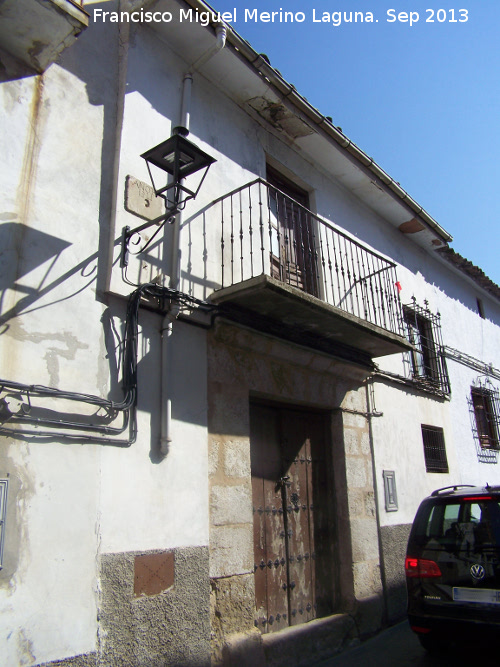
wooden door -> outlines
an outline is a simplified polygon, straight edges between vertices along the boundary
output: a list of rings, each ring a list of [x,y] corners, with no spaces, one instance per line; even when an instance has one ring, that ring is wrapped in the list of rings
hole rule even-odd
[[[284,535],[285,525],[284,521],[281,484],[282,468],[278,425],[274,410],[265,407],[252,406],[250,430],[251,436],[252,484],[254,528],[254,559],[256,623],[261,631],[265,632],[284,627],[288,624],[287,579],[287,559]]]
[[[308,210],[309,204],[309,194],[268,166],[267,171],[267,180],[272,186],[269,191],[269,206],[274,218],[271,227],[271,270],[272,276],[286,283],[312,294],[317,294],[317,262],[312,219]]]
[[[254,529],[255,624],[263,632],[272,632],[287,626],[305,622],[330,611],[332,607],[332,565],[330,551],[325,452],[325,419],[322,414],[286,408],[252,405],[250,413]]]

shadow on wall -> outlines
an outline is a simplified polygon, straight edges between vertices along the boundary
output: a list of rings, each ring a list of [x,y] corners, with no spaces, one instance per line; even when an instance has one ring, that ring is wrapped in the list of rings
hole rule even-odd
[[[172,67],[172,59],[177,57],[167,50],[155,32],[149,27],[125,23],[91,22],[88,29],[80,36],[75,44],[62,55],[58,64],[85,84],[89,103],[103,108],[102,142],[100,172],[99,235],[97,290],[102,293],[106,288],[110,269],[109,249],[112,243],[113,223],[116,200],[123,191],[124,183],[118,183],[118,167],[116,158],[121,152],[125,98],[132,98],[134,93],[159,114],[157,127],[149,128],[147,136],[158,135],[158,142],[170,135],[170,129],[180,121],[180,98],[170,91],[180,91],[182,82],[181,67]],[[191,295],[196,285],[203,285],[205,297],[216,287],[207,276],[207,243],[204,243],[203,257],[196,257],[191,254],[194,236],[206,238],[206,228],[191,230],[193,219],[186,219],[182,225],[189,237],[189,255],[184,262],[183,280],[190,284],[180,288]],[[197,99],[194,95],[191,129],[201,140],[212,146],[227,134],[228,128],[223,128],[223,121],[213,110],[205,110],[203,117],[195,108]],[[170,232],[167,225],[164,240],[149,247],[144,259],[164,274],[168,274],[170,258]],[[141,134],[143,119],[131,117],[130,112],[127,118],[127,140],[137,141]],[[242,154],[238,140],[230,141],[224,140],[224,152],[235,163],[241,160]],[[119,10],[119,2],[113,1],[92,5],[92,10],[102,7],[107,11]],[[197,78],[196,88],[203,88],[206,84],[201,74]],[[195,275],[192,268],[203,265],[203,275]],[[216,130],[206,120],[206,113],[210,113]],[[148,138],[142,150],[150,147]],[[143,165],[138,153],[137,160]],[[225,193],[217,192],[214,197]]]
[[[179,111],[174,96],[168,94],[169,87],[165,82],[170,76],[168,62],[161,62],[154,48],[157,43],[154,33],[149,30],[145,33],[149,40],[142,42],[141,61],[133,57],[135,43],[140,40],[140,35],[129,32],[136,29],[125,22],[113,23],[99,21],[95,22],[91,19],[88,29],[81,34],[76,43],[62,55],[59,65],[85,83],[89,104],[103,108],[102,136],[100,174],[99,220],[99,237],[97,279],[96,283],[98,294],[106,290],[111,267],[110,248],[113,242],[112,236],[116,198],[121,196],[124,184],[118,182],[118,157],[121,149],[125,97],[137,92],[167,119],[177,117]],[[93,10],[102,7],[106,11],[120,11],[119,0],[112,0],[91,5]],[[135,118],[137,133],[141,132],[143,119]],[[170,125],[165,119],[164,128],[166,134]],[[150,147],[144,144],[144,150]],[[165,261],[162,265],[165,273]],[[158,85],[160,79],[163,83]]]
[[[74,45],[63,53],[57,64],[85,84],[89,104],[103,108],[102,125],[94,128],[101,147],[101,164],[91,167],[98,175],[100,183],[99,209],[95,212],[99,227],[99,238],[97,250],[66,271],[56,275],[62,254],[71,244],[54,236],[28,227],[9,214],[0,230],[0,291],[0,304],[6,308],[0,321],[3,325],[0,334],[8,331],[10,321],[17,316],[69,300],[92,286],[96,291],[97,298],[106,302],[105,292],[112,261],[111,249],[120,243],[120,239],[113,239],[113,221],[117,192],[117,156],[120,150],[124,100],[125,94],[136,90],[167,118],[175,118],[178,112],[176,100],[168,95],[169,86],[157,86],[158,76],[144,76],[144,68],[148,63],[160,70],[160,74],[169,77],[169,63],[159,61],[156,51],[159,41],[149,32],[141,32],[141,63],[137,57],[127,62],[128,24],[92,23]],[[151,459],[157,446],[159,423],[158,365],[161,316],[141,312],[141,346],[137,370],[140,384],[139,409],[151,413]],[[120,396],[121,387],[123,331],[116,329],[115,320],[124,320],[123,303],[113,303],[104,312],[102,319],[104,338],[110,369],[110,395],[115,400]],[[8,72],[5,67],[0,74],[0,81],[8,81],[36,75],[24,67],[12,65]],[[22,278],[35,270],[41,276],[35,287],[23,285]],[[96,5],[105,7],[107,11],[119,9],[119,2],[114,0]],[[14,293],[18,303],[9,303],[9,289]],[[44,74],[38,77],[42,90]],[[63,285],[67,286],[66,292],[61,295]],[[53,292],[53,301],[48,298]]]
[[[40,378],[27,376],[27,385],[18,382],[18,378],[2,378],[0,427],[3,434],[43,442],[81,442],[122,446],[126,444],[119,438],[90,437],[84,430],[90,427],[109,428],[117,432],[115,423],[120,414],[113,407],[123,401],[125,319],[123,302],[113,302],[103,312],[101,319],[106,357],[109,368],[109,388],[107,400],[114,404],[106,408],[84,395],[62,389],[54,389],[39,384]],[[0,305],[7,308],[0,317],[0,336],[8,333],[11,321],[20,315],[60,304],[89,289],[96,280],[97,252],[62,274],[57,274],[58,261],[71,244],[54,236],[15,222],[6,222],[0,226]],[[161,319],[157,314],[141,313],[141,345],[137,352],[137,374],[143,387],[149,388],[140,392],[139,409],[151,414],[151,461],[159,461],[159,433],[158,364]],[[29,418],[24,427],[28,426],[29,433],[24,434],[12,428],[11,420],[16,421],[17,414]],[[23,278],[38,270],[40,278],[37,286],[23,284]],[[70,423],[84,424],[80,437],[74,426],[66,438],[60,430]],[[10,290],[18,300],[8,309]],[[61,295],[65,286],[71,285],[72,292]],[[63,402],[72,400],[70,411]],[[53,301],[44,301],[44,297],[53,295]],[[53,431],[43,430],[51,422]],[[74,357],[66,356],[70,362]]]
[[[213,260],[209,252],[210,241],[207,236],[217,230],[217,220],[211,214],[214,206],[213,203],[204,207],[182,221],[181,230],[186,234],[183,249],[187,249],[185,256],[181,256],[180,267],[180,284],[179,288],[181,292],[206,300],[213,292],[221,287],[220,281],[211,280],[209,276],[209,269],[214,276],[214,267],[210,265]],[[139,260],[135,274],[139,281],[142,267],[147,264],[149,271],[148,277],[152,280],[154,275],[162,273],[167,269],[167,276],[171,265],[161,258],[163,248],[170,249],[173,236],[173,226],[166,224],[165,229],[165,237],[149,245],[146,251],[137,253],[135,257]],[[134,272],[132,261],[124,274],[128,276]],[[218,255],[214,253],[214,258]]]
[[[79,288],[77,293],[89,286],[95,279],[95,266],[96,254],[86,259],[66,273],[55,278],[51,276],[61,255],[71,244],[57,237],[16,222],[7,222],[0,225],[0,313],[0,325],[8,327],[8,321],[23,312],[25,313],[38,307],[32,307],[41,298],[79,272],[84,279],[91,279],[84,286]],[[36,288],[23,285],[22,278],[44,264],[47,265]],[[12,290],[21,296],[12,308],[4,312],[7,290]],[[73,294],[57,299],[54,303],[72,298]],[[5,333],[5,328],[0,333]]]
[[[4,223],[0,229],[1,255],[3,274],[0,287],[5,297],[5,290],[12,286],[19,293],[25,293],[16,306],[2,315],[2,324],[21,312],[27,312],[34,302],[78,273],[86,280],[85,285],[77,290],[81,291],[95,281],[97,298],[105,291],[111,259],[110,248],[113,244],[111,221],[115,197],[115,156],[120,137],[121,120],[119,98],[119,75],[120,38],[118,25],[93,23],[80,36],[74,45],[63,53],[58,63],[85,83],[90,104],[103,107],[103,127],[94,128],[101,146],[101,165],[96,170],[100,178],[99,210],[95,212],[99,227],[99,241],[97,250],[61,276],[49,283],[49,274],[53,274],[56,263],[62,252],[70,245],[57,238],[26,227],[26,209],[17,215],[3,214]],[[2,53],[0,57],[0,81],[7,82],[22,78],[37,77],[36,73],[21,65]],[[36,290],[26,289],[18,282],[19,278],[50,259],[53,260]],[[43,104],[43,81],[50,75],[42,74],[37,76],[38,108]],[[29,166],[30,176],[35,168],[38,157],[33,148],[25,157]],[[34,142],[39,129],[35,125],[31,131],[36,135],[28,141]],[[73,136],[67,135],[67,145],[72,146]],[[56,299],[53,303],[70,298],[78,291],[61,299]],[[107,9],[111,8],[119,2],[107,2]],[[25,208],[30,204],[24,203]]]
[[[127,447],[135,443],[137,432],[135,408],[150,414],[150,458],[153,463],[160,462],[159,429],[160,400],[158,363],[160,340],[160,318],[154,313],[141,313],[140,338],[132,332],[129,317],[124,317],[124,303],[114,300],[104,311],[101,318],[106,359],[110,368],[105,380],[109,385],[108,399],[69,390],[51,387],[35,382],[39,379],[28,376],[29,385],[21,383],[16,379],[4,378],[0,380],[0,435],[31,442],[69,444],[73,443]],[[135,348],[135,359],[130,359],[130,340]],[[121,331],[116,327],[116,322],[120,322]],[[78,387],[78,372],[74,378]]]
[[[406,617],[407,611],[407,596],[406,583],[402,581],[402,583],[390,585],[386,590],[387,610],[387,620],[389,624],[392,624],[398,622]]]
[[[387,614],[389,623],[394,623],[406,616],[407,601],[406,582],[404,565],[407,545],[411,524],[401,524],[381,527],[381,536],[383,556],[383,574],[385,583]]]
[[[9,81],[13,81],[34,76],[36,76],[37,72],[31,69],[0,48],[0,83],[4,83]]]
[[[75,44],[63,53],[58,64],[85,83],[88,100],[91,105],[102,107],[103,111],[102,128],[95,128],[97,132],[102,132],[100,169],[98,171],[100,178],[99,208],[98,215],[99,232],[96,285],[98,296],[106,290],[110,265],[110,247],[112,243],[113,221],[117,190],[116,181],[117,164],[116,157],[120,147],[123,110],[124,92],[121,88],[121,62],[126,63],[126,55],[121,44],[121,24],[95,23],[91,21],[88,28],[79,37]],[[115,11],[120,3],[116,0],[95,5],[97,7],[106,5],[106,10]]]

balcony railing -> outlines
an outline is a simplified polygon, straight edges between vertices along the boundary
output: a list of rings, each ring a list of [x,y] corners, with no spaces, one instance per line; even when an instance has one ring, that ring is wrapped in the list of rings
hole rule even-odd
[[[395,264],[357,242],[262,179],[258,179],[225,195],[214,202],[212,213],[220,222],[221,261],[219,283],[223,289],[263,274],[270,276],[286,284],[299,289],[343,311],[400,336],[404,334],[401,304],[399,298]]]

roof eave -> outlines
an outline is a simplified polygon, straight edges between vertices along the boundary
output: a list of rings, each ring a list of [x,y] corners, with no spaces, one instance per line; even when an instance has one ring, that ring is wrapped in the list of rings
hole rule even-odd
[[[312,123],[318,132],[344,150],[365,168],[369,170],[376,178],[383,185],[405,205],[444,243],[450,243],[454,238],[388,174],[370,157],[336,127],[330,119],[325,116],[313,106],[301,95],[293,85],[287,82],[277,70],[272,67],[262,55],[256,52],[247,41],[242,38],[229,24],[225,24],[227,29],[227,41],[250,66],[265,77],[269,82],[283,97]],[[196,10],[202,11],[217,12],[210,5],[202,0],[182,0]]]

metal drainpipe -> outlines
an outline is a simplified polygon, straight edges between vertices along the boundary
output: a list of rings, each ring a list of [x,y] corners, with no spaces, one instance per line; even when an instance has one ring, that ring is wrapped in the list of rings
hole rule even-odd
[[[374,489],[375,510],[377,529],[379,558],[382,589],[383,604],[384,608],[382,623],[386,624],[388,620],[388,596],[384,554],[382,540],[382,536],[377,476],[375,456],[375,450],[373,430],[373,425],[372,421],[374,417],[382,417],[383,413],[377,411],[375,407],[374,386],[372,377],[370,377],[365,384],[369,433],[369,439],[372,463],[372,473]]]
[[[163,318],[161,332],[161,369],[160,404],[161,415],[160,434],[160,452],[162,456],[167,456],[172,440],[171,433],[172,411],[172,395],[170,377],[170,372],[173,356],[173,346],[172,342],[173,324],[179,313],[179,303],[174,303]],[[180,127],[185,129],[189,134],[191,93],[194,72],[198,70],[220,51],[226,44],[226,25],[216,25],[216,42],[194,62],[184,76],[181,103],[181,120]],[[182,211],[178,211],[173,225],[171,267],[169,286],[177,291],[180,281],[180,232],[182,224]]]
[[[160,376],[161,380],[160,395],[160,417],[161,421],[160,428],[160,453],[164,458],[168,453],[172,439],[171,434],[172,402],[172,389],[170,385],[169,378],[173,355],[172,332],[173,334],[173,322],[177,317],[179,310],[178,304],[176,304],[176,309],[172,308],[169,310],[163,319],[161,333],[161,371]]]

